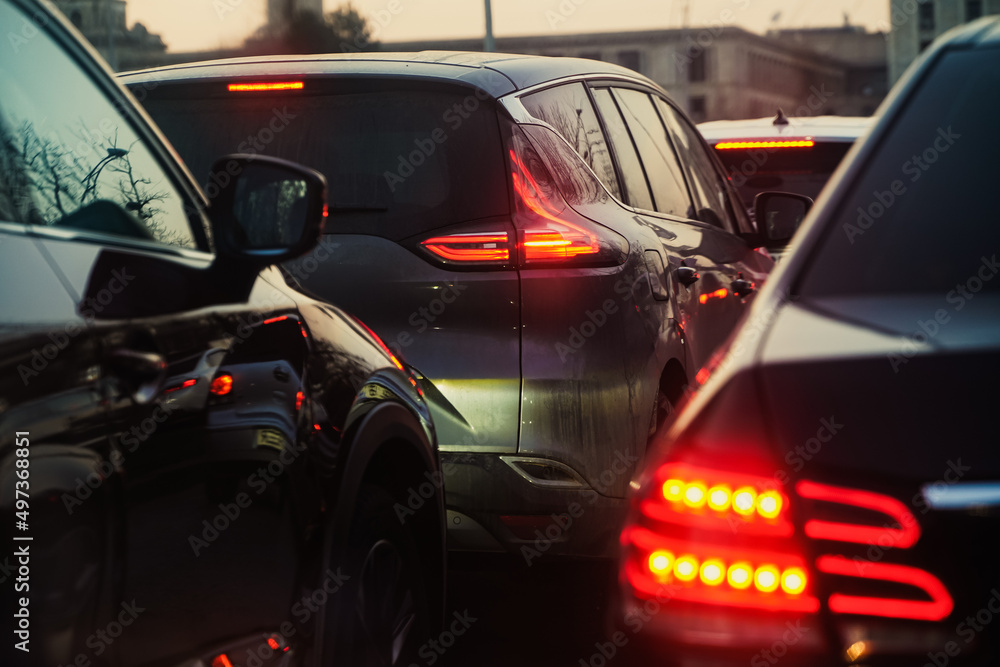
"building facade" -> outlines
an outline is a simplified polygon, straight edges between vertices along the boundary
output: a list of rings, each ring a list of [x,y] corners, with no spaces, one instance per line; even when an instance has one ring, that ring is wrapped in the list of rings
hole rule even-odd
[[[1000,13],[1000,0],[890,0],[890,14],[891,30],[889,34],[889,82],[894,84],[907,68],[934,39],[951,28],[977,19],[984,15]]]
[[[53,0],[56,6],[116,70],[131,69],[157,59],[165,53],[166,46],[159,35],[152,34],[141,24],[137,23],[129,30],[126,20],[126,4],[124,0]]]
[[[854,95],[853,88],[865,88],[854,81],[856,67],[840,58],[841,54],[820,53],[788,36],[762,36],[731,25],[701,28],[521,37],[500,37],[496,39],[496,51],[537,55],[580,57],[616,63],[641,73],[665,88],[695,121],[760,117],[773,115],[779,107],[789,115],[865,115],[871,113],[884,94],[885,84],[871,87],[871,95],[864,97]],[[482,49],[482,39],[461,39],[387,43],[381,49],[389,51],[448,50],[477,51]],[[885,41],[883,37],[867,33],[869,42]],[[882,80],[885,79],[885,49],[881,53]]]

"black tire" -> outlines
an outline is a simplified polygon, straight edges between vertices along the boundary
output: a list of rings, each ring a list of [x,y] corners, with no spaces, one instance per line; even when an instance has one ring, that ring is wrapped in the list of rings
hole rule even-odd
[[[351,523],[348,548],[344,557],[328,564],[335,569],[339,567],[349,578],[331,601],[331,608],[325,616],[319,665],[323,667],[387,667],[417,662],[417,652],[428,636],[430,625],[430,612],[420,552],[413,537],[396,515],[394,509],[396,502],[387,490],[378,486],[367,485],[362,488]]]

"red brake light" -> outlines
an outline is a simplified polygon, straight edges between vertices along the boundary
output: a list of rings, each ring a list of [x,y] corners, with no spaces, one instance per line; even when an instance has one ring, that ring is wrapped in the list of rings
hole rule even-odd
[[[804,480],[797,483],[796,490],[800,497],[831,503],[856,507],[881,513],[892,518],[901,528],[896,528],[881,526],[865,525],[809,519],[804,526],[805,534],[811,538],[864,544],[879,543],[880,538],[888,538],[894,547],[907,548],[916,543],[920,536],[920,529],[916,519],[905,504],[894,498],[873,492],[827,485]]]
[[[172,393],[172,392],[191,387],[197,384],[198,380],[197,378],[192,378],[186,380],[179,384],[174,385],[164,389],[162,392],[163,394]]]
[[[515,134],[509,154],[515,209],[515,225],[519,231],[519,260],[522,265],[543,264],[563,264],[570,261],[606,265],[622,264],[627,253],[628,243],[615,232],[581,216],[569,206],[550,175],[548,169],[524,137]]]
[[[217,396],[224,396],[231,393],[233,386],[233,377],[227,372],[216,377],[212,382],[210,386],[210,393]]]
[[[267,319],[263,321],[264,325],[275,323],[287,320],[290,318],[286,315],[282,315],[284,316],[279,316]]]
[[[815,146],[815,141],[811,139],[798,139],[794,140],[749,141],[727,141],[721,142],[715,145],[715,150],[762,149],[778,149],[811,148]]]
[[[895,564],[867,562],[860,564],[843,556],[826,555],[817,559],[817,569],[825,573],[858,578],[892,582],[909,585],[919,589],[930,597],[931,601],[868,597],[835,593],[830,596],[829,604],[831,612],[838,613],[882,616],[892,618],[938,621],[947,617],[953,609],[953,601],[947,589],[936,577],[922,569]]]
[[[302,390],[299,390],[296,394],[296,398],[295,409],[297,413],[301,408],[302,404],[304,400],[304,394]]]
[[[289,82],[265,82],[243,83],[229,83],[227,88],[229,92],[254,92],[277,91],[300,90],[304,88],[304,82],[300,81],[293,81]]]
[[[226,654],[221,654],[215,658],[212,663],[212,667],[234,667]]]
[[[506,232],[488,233],[455,234],[443,236],[437,236],[424,241],[420,244],[434,254],[446,260],[457,262],[508,262],[510,255],[508,236]]]

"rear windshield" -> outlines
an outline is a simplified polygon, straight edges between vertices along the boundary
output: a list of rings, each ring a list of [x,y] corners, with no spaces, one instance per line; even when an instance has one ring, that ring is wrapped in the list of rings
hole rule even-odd
[[[492,103],[466,90],[386,89],[385,85],[330,81],[306,82],[303,93],[229,93],[225,84],[160,85],[146,95],[144,105],[198,179],[204,179],[215,159],[229,153],[257,153],[288,159],[319,170],[328,178],[331,217],[327,226],[327,233],[362,233],[400,239],[453,223],[506,214],[509,208],[498,123]]]
[[[823,297],[886,294],[939,294],[942,304],[970,283],[974,290],[1000,291],[1000,279],[988,279],[997,273],[996,255],[1000,252],[1000,205],[997,198],[1000,146],[997,122],[1000,117],[1000,50],[992,47],[946,53],[925,79],[867,159],[852,186],[837,203],[837,214],[825,230],[826,238],[818,245],[799,289],[802,296]]]
[[[796,193],[815,199],[852,145],[851,142],[819,142],[811,148],[737,149],[715,150],[718,156],[729,173],[745,203],[751,207],[756,194],[765,191],[779,191]]]

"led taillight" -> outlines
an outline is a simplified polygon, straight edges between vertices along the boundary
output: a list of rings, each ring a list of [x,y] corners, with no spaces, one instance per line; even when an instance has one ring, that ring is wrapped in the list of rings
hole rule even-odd
[[[635,556],[629,560],[625,570],[627,578],[637,592],[655,595],[665,586],[678,586],[672,593],[674,599],[733,607],[808,612],[816,612],[819,608],[819,600],[809,592],[809,578],[804,558],[793,551],[783,551],[726,545],[716,542],[669,537],[649,529],[636,526],[626,529],[622,539],[634,550]]]
[[[422,246],[439,257],[452,262],[507,262],[510,258],[509,238],[506,232],[488,232],[484,233],[456,234],[432,237],[421,242]]]
[[[644,515],[655,520],[679,525],[712,527],[783,536],[792,534],[792,526],[785,511],[787,499],[774,480],[750,475],[720,471],[678,463],[667,463],[659,469],[655,478],[659,483],[659,493],[641,502],[640,506]]]
[[[266,82],[234,83],[228,84],[227,89],[230,92],[256,92],[279,91],[302,90],[304,87],[304,82],[300,81],[288,81],[284,82]]]
[[[916,543],[920,536],[920,527],[915,517],[901,501],[886,495],[862,490],[816,483],[808,480],[797,482],[796,491],[801,497],[822,502],[859,508],[882,514],[894,521],[900,527],[870,525],[809,519],[804,526],[805,533],[810,538],[864,544],[889,542],[888,546],[907,548]]]
[[[214,378],[210,386],[209,392],[216,396],[224,396],[231,393],[233,386],[233,378],[230,374],[225,373]]]
[[[814,140],[806,138],[806,139],[779,140],[765,141],[728,141],[720,142],[714,146],[716,150],[735,150],[758,149],[793,149],[812,148],[815,144]]]
[[[831,594],[829,602],[830,610],[835,613],[882,616],[891,618],[936,621],[944,620],[953,610],[953,601],[946,587],[935,576],[924,570],[903,565],[852,560],[843,556],[825,555],[817,559],[816,567],[820,571],[828,574],[908,585],[919,590],[931,600],[922,600],[853,595],[838,593]]]
[[[297,413],[301,408],[302,404],[304,400],[304,391],[300,390],[296,392],[295,409]]]

